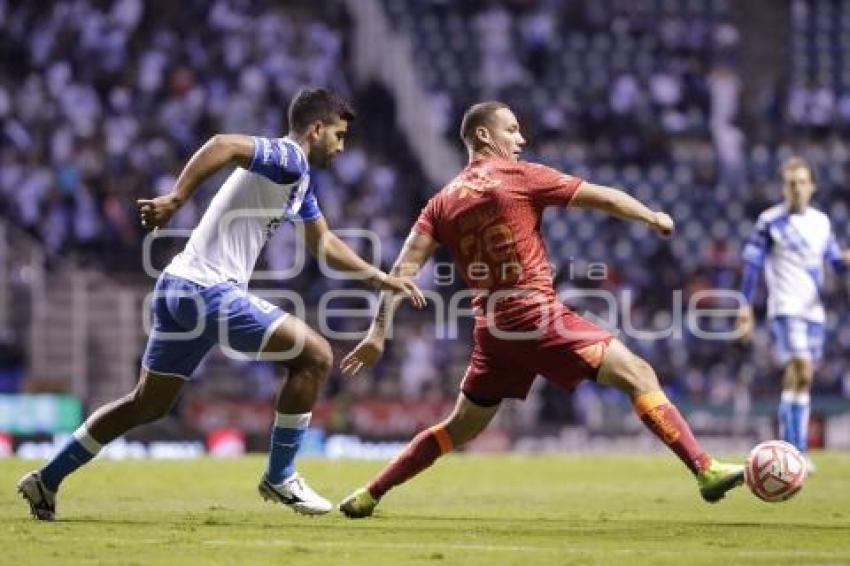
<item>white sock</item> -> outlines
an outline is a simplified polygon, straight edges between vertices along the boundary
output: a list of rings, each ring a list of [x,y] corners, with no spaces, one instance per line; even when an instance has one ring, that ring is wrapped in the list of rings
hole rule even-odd
[[[95,439],[91,436],[85,424],[83,424],[72,434],[79,444],[94,456],[98,454],[102,449],[102,445]]]
[[[810,393],[806,392],[798,392],[794,394],[792,402],[799,405],[810,405]]]
[[[309,412],[301,414],[286,414],[277,412],[275,418],[274,426],[278,428],[299,429],[306,429],[309,425],[310,420],[313,412]]]

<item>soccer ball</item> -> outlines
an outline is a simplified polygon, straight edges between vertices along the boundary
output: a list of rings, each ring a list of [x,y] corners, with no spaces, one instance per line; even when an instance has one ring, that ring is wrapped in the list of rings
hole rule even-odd
[[[807,464],[803,457],[795,447],[787,442],[772,440],[760,444],[753,448],[747,458],[744,475],[746,483],[754,495],[766,502],[781,502],[793,497],[802,487],[807,475]]]

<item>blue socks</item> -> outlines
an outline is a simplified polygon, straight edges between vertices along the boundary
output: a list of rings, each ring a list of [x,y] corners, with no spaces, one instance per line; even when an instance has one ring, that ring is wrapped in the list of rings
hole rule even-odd
[[[794,429],[794,425],[791,412],[791,405],[796,392],[788,390],[783,390],[781,394],[781,398],[777,414],[779,427],[779,435],[781,439],[791,444],[795,445],[796,435]]]
[[[95,457],[102,447],[87,431],[85,424],[78,428],[60,451],[40,471],[41,479],[47,489],[56,493],[60,484],[64,478]]]
[[[782,440],[791,443],[802,453],[807,452],[807,440],[810,409],[810,395],[806,393],[799,393],[786,389],[782,394],[778,411],[779,429]]]
[[[808,393],[797,393],[795,400],[791,405],[791,417],[795,427],[796,437],[795,445],[801,453],[806,454],[808,446],[807,440],[810,409],[810,397]]]
[[[272,431],[268,470],[265,477],[272,483],[277,485],[292,476],[295,472],[294,459],[310,421],[311,413],[289,415],[278,413],[275,419],[275,425]],[[84,424],[78,428],[59,452],[40,471],[41,478],[46,488],[55,493],[63,479],[94,458],[103,447],[92,437]]]
[[[265,478],[272,484],[279,484],[290,477],[295,473],[294,459],[310,421],[311,413],[289,414],[277,413],[271,435],[268,467]]]

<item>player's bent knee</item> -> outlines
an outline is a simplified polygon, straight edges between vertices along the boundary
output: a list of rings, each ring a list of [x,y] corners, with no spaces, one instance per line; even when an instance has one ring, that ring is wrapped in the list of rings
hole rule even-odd
[[[325,374],[329,373],[333,364],[333,352],[327,340],[321,339],[316,346],[311,356],[311,365],[319,372]]]
[[[643,393],[657,390],[660,386],[654,370],[650,364],[638,356],[634,356],[634,360],[632,369],[630,373],[633,377],[632,382],[638,393]]]
[[[597,378],[598,383],[613,386],[632,396],[656,390],[660,387],[654,370],[649,363],[633,353],[622,343],[616,341],[611,344],[608,355],[600,368]]]
[[[456,448],[475,439],[488,425],[498,410],[499,404],[484,407],[475,405],[471,402],[462,398],[455,410],[445,422],[445,427]]]
[[[323,344],[320,354],[318,358],[318,365],[321,370],[326,373],[329,373],[333,366],[333,352],[328,342],[323,340],[322,344]]]
[[[333,353],[329,344],[324,338],[316,336],[311,338],[305,345],[304,352],[295,360],[295,365],[310,372],[310,373],[319,377],[323,377],[330,373],[333,363]]]

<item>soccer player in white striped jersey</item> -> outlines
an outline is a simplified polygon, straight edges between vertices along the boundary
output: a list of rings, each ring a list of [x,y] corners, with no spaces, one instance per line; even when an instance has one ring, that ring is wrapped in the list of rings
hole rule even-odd
[[[333,363],[330,344],[301,320],[246,290],[261,248],[282,222],[301,223],[307,249],[334,268],[354,274],[374,287],[403,294],[418,307],[424,306],[424,296],[410,280],[391,276],[368,264],[331,232],[319,209],[312,167],[326,167],[342,149],[353,112],[346,102],[326,89],[302,90],[289,105],[289,135],[274,139],[231,134],[214,136],[189,159],[171,194],[138,202],[142,224],[149,228],[163,227],[206,179],[226,166],[237,166],[213,198],[182,253],[176,256],[158,279],[152,306],[153,326],[142,362],[139,382],[132,392],[96,410],[46,466],[23,477],[17,487],[29,504],[32,515],[41,520],[54,520],[56,494],[63,479],[93,458],[104,445],[137,426],[157,420],[168,413],[178,395],[208,351],[217,343],[256,357],[265,356],[282,361],[289,373],[278,395],[267,469],[258,483],[262,498],[283,504],[304,515],[330,512],[332,504],[312,490],[295,470],[295,457],[311,416],[311,410]]]
[[[804,159],[793,156],[781,166],[784,202],[767,209],[760,215],[753,231],[744,248],[743,257],[744,266],[741,290],[749,303],[740,310],[737,323],[740,334],[747,340],[752,336],[754,325],[752,303],[760,272],[764,268],[767,291],[767,315],[777,361],[784,369],[781,398],[778,411],[778,422],[782,439],[792,444],[805,455],[813,472],[814,467],[807,453],[807,439],[810,408],[810,395],[815,368],[823,353],[825,326],[825,313],[821,296],[825,263],[829,263],[838,273],[844,273],[850,261],[850,250],[842,251],[837,244],[828,216],[809,205],[815,186],[812,169]]]

